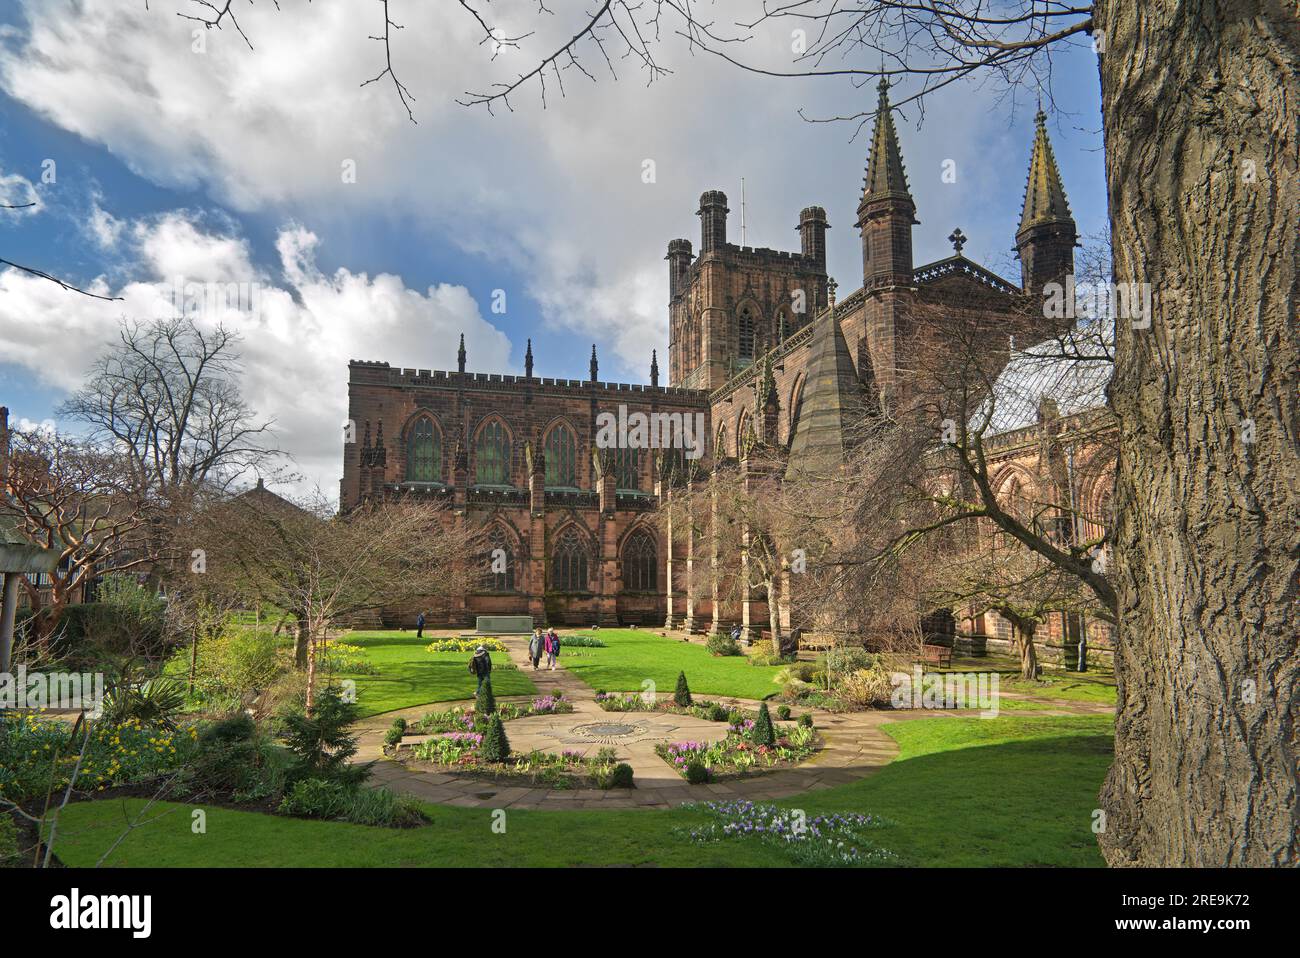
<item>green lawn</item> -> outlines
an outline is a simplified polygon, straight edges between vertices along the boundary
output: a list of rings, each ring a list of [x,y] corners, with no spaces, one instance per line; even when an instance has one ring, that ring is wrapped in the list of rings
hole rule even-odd
[[[895,824],[876,833],[880,844],[914,866],[1101,866],[1090,817],[1111,753],[1113,728],[1107,718],[1000,718],[992,720],[941,718],[908,721],[885,726],[902,748],[898,760],[868,779],[780,802],[813,813],[858,811],[883,815]],[[491,832],[491,811],[430,805],[432,824],[413,830],[392,830],[207,808],[207,834],[194,835],[187,806],[164,804],[151,809],[147,817],[161,816],[129,834],[106,864],[118,866],[558,866],[652,863],[663,866],[767,866],[789,864],[779,851],[742,840],[707,846],[691,845],[679,831],[701,820],[689,811],[510,811],[504,836]],[[115,800],[75,804],[63,812],[57,853],[70,866],[92,866],[142,804]]]
[[[565,656],[562,631],[560,664],[594,689],[613,691],[640,691],[646,679],[653,680],[658,694],[672,695],[679,672],[685,671],[692,694],[719,695],[758,699],[774,695],[780,688],[772,681],[780,666],[750,666],[745,656],[713,657],[701,645],[663,637],[652,631],[623,629],[601,629],[594,632],[585,629],[581,634],[595,636],[607,644],[607,648],[583,648],[573,650],[584,654]]]
[[[812,814],[847,809],[873,812],[895,821],[898,826],[883,834],[881,843],[913,865],[937,864],[962,867],[1021,866],[1101,867],[1103,863],[1090,827],[1099,790],[1113,755],[1113,723],[1109,717],[1001,717],[994,719],[964,718],[914,720],[887,725],[883,729],[900,743],[900,757],[869,779],[811,794],[795,804]]]
[[[473,698],[477,681],[467,670],[470,653],[430,653],[426,651],[430,638],[417,639],[412,632],[388,631],[355,631],[344,636],[341,641],[364,648],[369,659],[379,670],[377,676],[338,672],[335,678],[354,679],[357,687],[357,699],[362,717],[428,703]],[[537,689],[528,677],[516,669],[508,668],[509,658],[505,653],[493,653],[493,691],[497,696],[533,694]]]
[[[1020,666],[1017,659],[1002,655],[956,656],[950,668],[940,669],[927,668],[926,672],[996,672],[999,676],[999,690],[1045,698],[1115,705],[1117,700],[1116,680],[1113,671],[1099,669],[1086,672],[1062,671],[1053,668],[1043,672],[1039,681],[1025,681],[1020,678]]]

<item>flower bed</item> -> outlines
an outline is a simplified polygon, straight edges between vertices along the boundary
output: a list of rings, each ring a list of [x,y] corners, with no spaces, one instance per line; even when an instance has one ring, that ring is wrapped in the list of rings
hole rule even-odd
[[[0,717],[0,795],[11,801],[21,801],[45,794],[49,788],[63,789],[76,769],[76,790],[93,791],[159,779],[184,766],[194,752],[197,730],[190,725],[174,731],[145,725],[135,718],[115,725],[100,721],[93,724],[80,768],[76,768],[83,741],[80,729],[74,739],[72,725],[66,722],[13,713]]]
[[[686,779],[692,782],[743,775],[747,773],[793,766],[813,755],[821,746],[814,727],[800,726],[779,731],[774,745],[757,744],[753,741],[755,720],[743,719],[731,726],[725,738],[717,742],[684,741],[658,744],[655,752]],[[706,772],[703,777],[693,766]]]
[[[593,636],[582,635],[578,634],[567,634],[560,636],[561,649],[578,647],[591,648],[603,648],[607,647],[606,643],[602,640]]]
[[[471,706],[439,712],[428,713],[411,726],[412,731],[425,734],[434,734],[453,731],[485,731],[486,717],[479,715]],[[505,722],[536,715],[565,714],[573,712],[573,705],[564,698],[561,691],[551,695],[544,695],[536,697],[526,705],[511,703],[498,703],[495,713]]]
[[[481,756],[484,735],[476,732],[449,732],[427,740],[410,749],[411,759],[432,763],[437,767],[501,783],[531,785],[555,789],[631,787],[631,768],[618,762],[616,750],[605,746],[590,758],[575,750],[565,750],[559,754],[535,751],[510,756],[503,762],[488,762]]]
[[[609,693],[599,690],[594,697],[599,707],[608,712],[659,712],[691,716],[710,721],[738,721],[745,718],[752,718],[756,713],[729,707],[710,701],[700,700],[689,706],[678,706],[670,696],[647,696],[641,693]]]
[[[434,640],[426,647],[426,651],[433,653],[440,652],[474,653],[480,645],[490,652],[506,652],[507,648],[501,640],[493,637],[467,638],[452,637]]]
[[[686,803],[682,808],[706,813],[716,821],[688,830],[687,839],[698,844],[708,844],[726,841],[756,841],[780,848],[799,866],[887,865],[899,863],[897,855],[874,844],[868,834],[893,823],[876,816],[853,813],[816,816],[808,819],[800,810],[779,808],[773,805],[758,805],[749,800],[728,802]]]

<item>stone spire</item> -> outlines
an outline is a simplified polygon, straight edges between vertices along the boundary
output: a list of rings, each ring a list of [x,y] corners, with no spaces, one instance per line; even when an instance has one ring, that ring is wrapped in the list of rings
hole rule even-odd
[[[462,331],[460,338],[458,352],[458,372],[464,374],[466,367],[466,353],[464,335]]]
[[[659,383],[659,369],[657,361],[657,350],[652,350],[652,360],[650,368],[650,386],[657,387]]]
[[[879,95],[876,123],[864,186],[863,201],[876,200],[889,196],[895,196],[912,201],[888,95],[889,82],[882,77],[878,86]]]
[[[888,96],[889,82],[881,77],[876,122],[863,192],[858,207],[857,225],[861,232],[864,289],[910,287],[913,276],[911,227],[916,223],[915,206],[908,184]]]
[[[1046,128],[1046,115],[1040,107],[1035,117],[1036,128],[1019,230],[1023,231],[1037,225],[1067,221],[1074,224]]]
[[[598,379],[598,363],[596,349],[596,345],[593,343],[590,361],[590,381],[595,383]]]
[[[1061,283],[1074,269],[1073,250],[1077,240],[1077,228],[1071,214],[1046,128],[1046,116],[1040,107],[1035,118],[1036,127],[1020,225],[1016,235],[1016,250],[1021,262],[1023,290],[1036,295],[1049,283]]]
[[[534,362],[531,346],[531,337],[527,342],[527,347],[525,357],[525,374],[527,378],[532,378],[533,374]]]

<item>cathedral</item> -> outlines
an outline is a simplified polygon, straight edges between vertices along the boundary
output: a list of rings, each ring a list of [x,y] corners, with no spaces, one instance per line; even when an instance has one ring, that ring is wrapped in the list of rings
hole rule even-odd
[[[569,624],[642,624],[718,632],[739,624],[758,630],[767,619],[766,605],[757,598],[728,603],[695,598],[682,585],[692,543],[670,542],[652,518],[667,488],[660,473],[669,456],[652,447],[602,449],[597,439],[597,418],[625,407],[627,414],[703,416],[707,440],[703,467],[738,458],[752,437],[785,450],[791,463],[818,457],[843,457],[853,396],[867,395],[886,407],[906,384],[911,317],[925,306],[994,323],[1023,309],[1026,296],[1072,272],[1076,231],[1040,110],[1016,246],[1022,273],[1016,284],[963,256],[961,230],[952,232],[953,255],[932,263],[914,264],[911,233],[918,222],[888,97],[884,80],[855,224],[862,240],[862,286],[840,298],[826,271],[826,212],[815,204],[799,212],[797,252],[740,246],[728,241],[728,199],[718,190],[700,196],[698,253],[688,238],[668,242],[669,335],[666,384],[661,384],[658,356],[651,357],[648,385],[601,381],[594,346],[587,380],[534,377],[530,342],[523,376],[467,371],[463,337],[456,371],[398,368],[386,362],[352,361],[349,367],[349,414],[357,439],[345,446],[340,508],[345,511],[372,496],[415,494],[446,505],[454,521],[485,534],[490,550],[503,550],[507,560],[485,575],[481,591],[446,602],[433,619],[462,626],[480,614],[531,614],[537,622]],[[386,624],[406,624],[414,610],[384,610]]]

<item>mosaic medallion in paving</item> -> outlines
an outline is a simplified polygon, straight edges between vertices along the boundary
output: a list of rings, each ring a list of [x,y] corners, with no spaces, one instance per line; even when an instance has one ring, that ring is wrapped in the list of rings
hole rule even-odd
[[[649,739],[660,740],[667,738],[680,727],[676,724],[657,720],[647,720],[634,723],[613,721],[591,722],[568,726],[553,727],[542,733],[567,745],[595,744],[610,745],[624,745]]]

